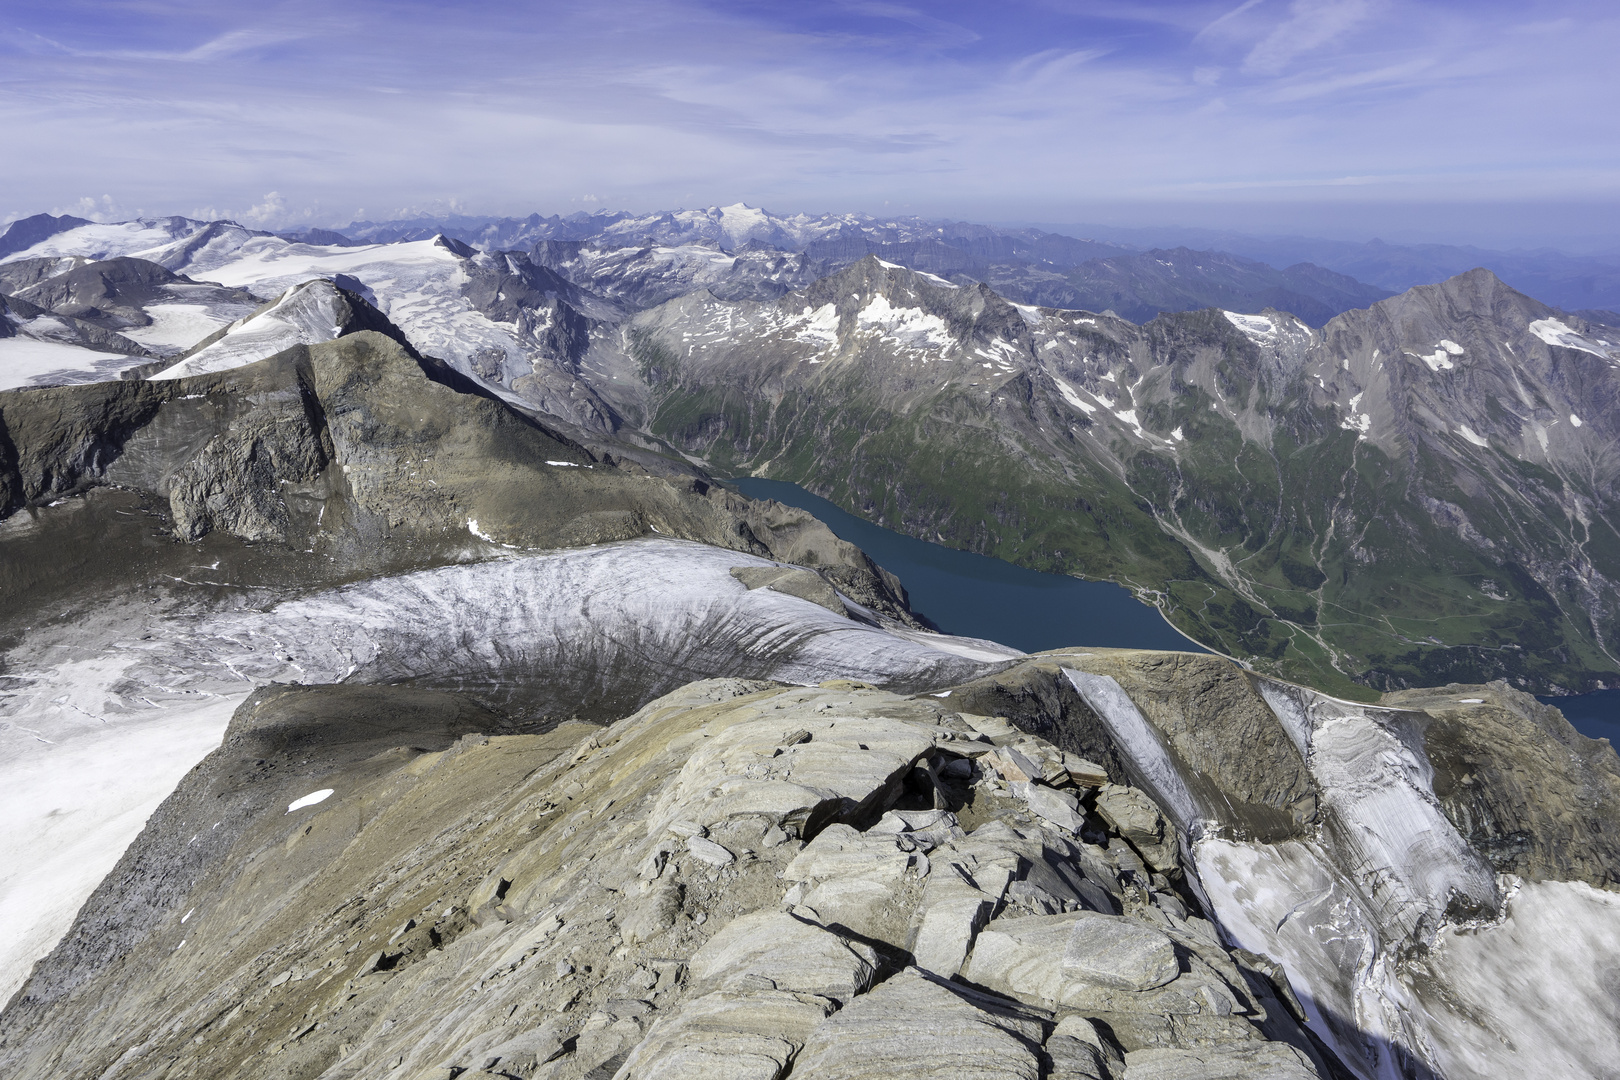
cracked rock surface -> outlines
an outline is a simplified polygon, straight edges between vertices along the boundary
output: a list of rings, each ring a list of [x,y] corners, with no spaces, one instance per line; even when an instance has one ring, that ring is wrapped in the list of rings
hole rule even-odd
[[[1326,1060],[1280,999],[1274,981],[1225,945],[1185,891],[1145,864],[1095,810],[1097,792],[1070,777],[1020,782],[1074,797],[1080,829],[1053,824],[986,763],[1015,753],[1028,764],[1079,760],[998,720],[845,680],[809,687],[726,679],[689,684],[605,728],[571,722],[544,734],[489,734],[499,721],[443,692],[380,687],[286,687],[259,693],[238,711],[224,745],[188,776],[81,914],[79,928],[124,926],[116,949],[63,948],[42,964],[0,1021],[0,1064],[8,1076],[187,1077],[827,1077],[1132,1077],[1151,1076],[1328,1076]],[[409,720],[392,729],[354,720],[393,712]]]

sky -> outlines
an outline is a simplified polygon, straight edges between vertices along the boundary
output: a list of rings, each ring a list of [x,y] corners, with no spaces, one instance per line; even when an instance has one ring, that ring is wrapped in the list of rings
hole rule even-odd
[[[1256,232],[1620,251],[1620,4],[1591,2],[1449,3],[1387,0],[1221,0],[1211,3],[1044,0],[918,3],[721,0],[435,3],[412,0],[209,0],[3,0],[0,16],[0,219],[50,211],[107,220],[176,213],[273,228],[430,214],[549,214],[608,208],[641,211],[745,202],[777,212],[908,214],[979,221],[1199,226]]]

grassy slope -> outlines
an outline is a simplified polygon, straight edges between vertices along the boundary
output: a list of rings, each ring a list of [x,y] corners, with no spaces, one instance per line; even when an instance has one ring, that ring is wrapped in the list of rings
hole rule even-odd
[[[652,431],[707,456],[717,468],[793,481],[889,528],[1039,569],[1121,581],[1160,605],[1177,628],[1223,652],[1252,659],[1256,667],[1347,697],[1372,699],[1377,689],[1505,677],[1574,688],[1614,667],[1523,569],[1489,562],[1408,502],[1414,474],[1445,475],[1423,450],[1412,463],[1393,461],[1338,427],[1334,418],[1292,408],[1302,427],[1277,430],[1270,450],[1244,438],[1197,387],[1181,386],[1143,419],[1155,431],[1181,426],[1193,451],[1179,460],[1146,451],[1127,457],[1124,477],[1111,472],[1075,438],[1039,434],[1039,412],[1012,387],[999,402],[947,388],[910,398],[880,392],[855,364],[811,386],[778,396],[733,380],[704,384],[684,379],[674,356],[649,338],[637,350],[657,392]],[[1224,549],[1243,578],[1241,596],[1161,525],[1170,521],[1207,548]],[[1487,533],[1506,525],[1504,508],[1458,490],[1444,493]],[[1222,373],[1223,389],[1246,398],[1255,388],[1240,357]],[[1530,493],[1558,478],[1526,475],[1521,482]],[[1612,529],[1593,542],[1620,547]]]

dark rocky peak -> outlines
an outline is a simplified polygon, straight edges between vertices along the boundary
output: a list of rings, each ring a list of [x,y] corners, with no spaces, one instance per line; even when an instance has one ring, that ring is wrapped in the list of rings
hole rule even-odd
[[[313,227],[309,227],[300,230],[281,232],[274,235],[292,242],[317,246],[335,246],[342,247],[365,246],[368,241],[353,239],[335,230]]]
[[[1394,322],[1434,319],[1461,325],[1487,325],[1493,328],[1521,330],[1533,321],[1556,314],[1553,309],[1509,286],[1488,269],[1478,267],[1432,285],[1420,285],[1374,306]]]
[[[460,257],[469,259],[474,257],[476,253],[474,249],[465,243],[450,237],[441,232],[432,237],[434,246],[441,247]]]
[[[206,299],[211,302],[254,303],[256,298],[242,290],[199,284],[152,261],[131,257],[120,257],[96,262],[79,258],[48,258],[23,261],[3,268],[14,272],[0,276],[7,283],[37,279],[15,294],[28,303],[53,314],[112,331],[150,325],[152,321],[145,309],[150,304],[177,300],[174,286],[190,286],[190,300]],[[61,271],[46,277],[39,276],[59,267]]]
[[[0,293],[0,338],[15,336],[19,325],[44,313],[42,309],[19,298]]]
[[[84,317],[112,307],[132,308],[163,296],[162,287],[174,282],[186,280],[159,264],[134,257],[121,257],[97,262],[85,263],[31,286],[20,294],[33,303],[60,313]]]
[[[1422,381],[1492,367],[1510,384],[1515,371],[1537,378],[1553,377],[1553,370],[1567,363],[1594,364],[1605,370],[1620,359],[1620,335],[1566,315],[1505,284],[1489,269],[1477,268],[1435,284],[1419,286],[1363,310],[1345,312],[1323,330],[1330,354],[1363,360],[1403,358],[1405,363],[1392,365],[1397,380],[1407,374]]]
[[[55,216],[47,214],[38,214],[11,222],[0,238],[0,257],[25,250],[50,237],[77,227],[93,224],[88,220],[67,215]]]
[[[1443,337],[1467,346],[1467,337],[1474,336],[1493,341],[1505,334],[1519,335],[1525,332],[1531,323],[1558,315],[1555,310],[1505,284],[1489,269],[1477,268],[1435,284],[1421,285],[1359,311],[1347,311],[1328,325],[1329,337],[1346,330],[1367,333],[1379,327],[1388,346],[1422,348]]]
[[[467,279],[461,291],[471,304],[494,321],[515,326],[520,336],[541,347],[547,356],[576,362],[589,344],[590,321],[578,310],[580,305],[594,309],[600,306],[552,268],[536,264],[523,252],[504,252],[496,254],[480,253],[466,263]]]
[[[37,284],[94,261],[80,256],[47,256],[0,264],[0,293],[15,295]]]

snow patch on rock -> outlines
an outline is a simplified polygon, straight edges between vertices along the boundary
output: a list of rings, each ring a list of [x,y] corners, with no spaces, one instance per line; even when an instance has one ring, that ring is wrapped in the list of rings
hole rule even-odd
[[[795,340],[820,345],[828,345],[836,342],[839,320],[835,305],[829,303],[815,309],[806,306],[801,315],[789,321],[789,325],[804,323],[794,334]]]
[[[1277,328],[1270,318],[1263,316],[1242,314],[1223,310],[1223,315],[1239,330],[1253,338],[1268,342],[1278,334]]]
[[[1074,407],[1089,415],[1095,413],[1096,407],[1084,401],[1072,386],[1062,379],[1054,376],[1054,380],[1065,401]]]
[[[300,809],[319,804],[329,798],[335,792],[330,787],[312,792],[289,803],[287,813],[292,813]]]
[[[906,348],[917,349],[940,349],[950,345],[952,341],[947,324],[938,316],[925,312],[918,308],[893,306],[885,295],[875,295],[858,314],[858,321],[862,328],[877,328]]]
[[[1531,322],[1527,328],[1529,332],[1548,345],[1574,349],[1609,359],[1613,358],[1608,350],[1602,349],[1598,344],[1591,341],[1556,318],[1549,318]]]

